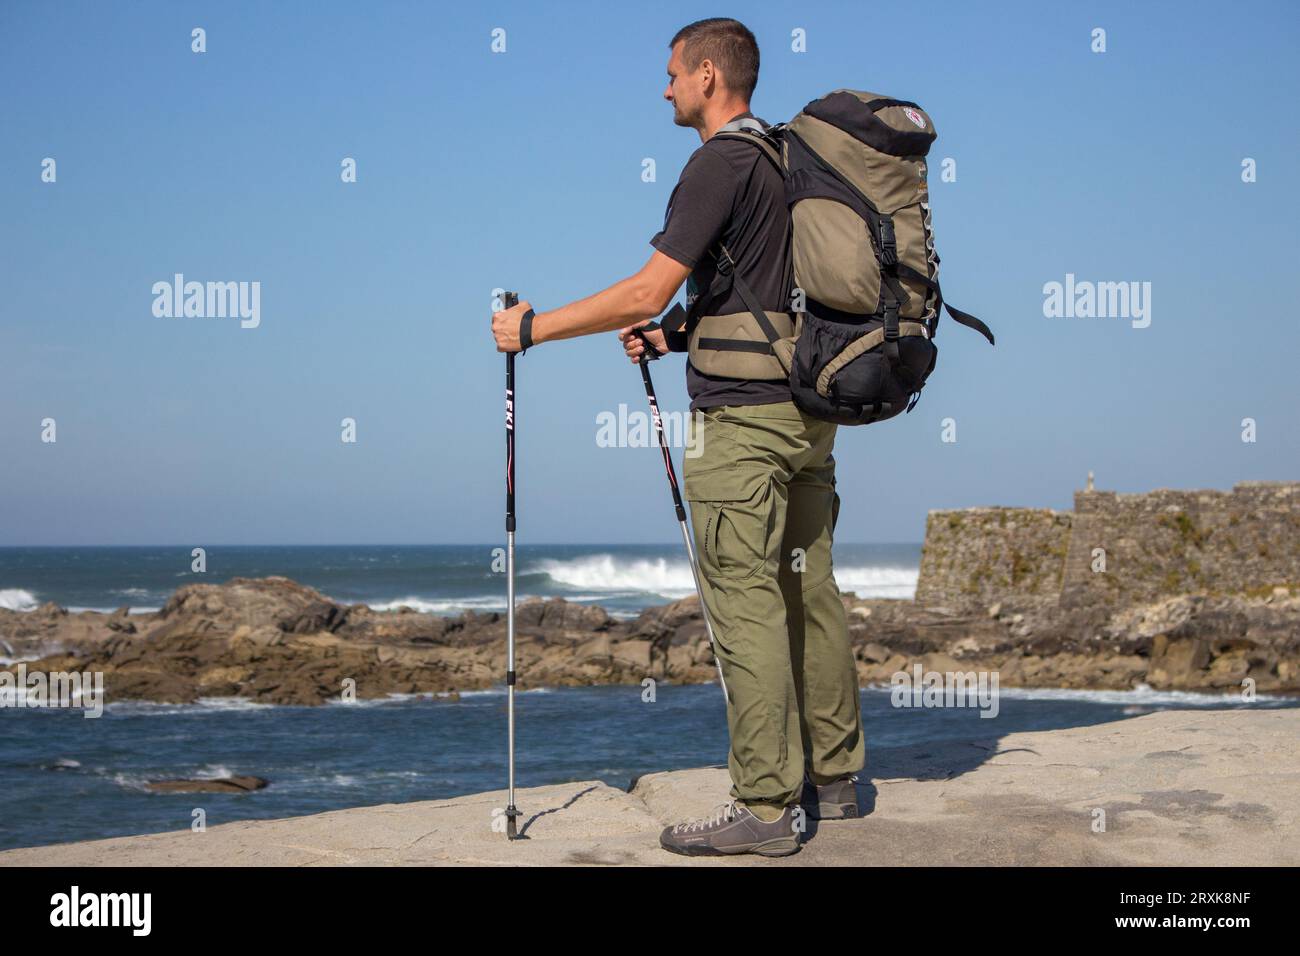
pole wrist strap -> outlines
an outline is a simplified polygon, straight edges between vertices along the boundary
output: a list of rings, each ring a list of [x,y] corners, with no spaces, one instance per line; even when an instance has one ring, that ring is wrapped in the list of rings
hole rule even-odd
[[[641,339],[645,347],[642,360],[649,361],[657,360],[661,357],[657,349],[652,345],[647,337],[646,333],[659,330],[661,327],[660,323],[653,321],[634,330],[635,334]]]
[[[535,315],[534,311],[530,307],[522,317],[519,330],[520,350],[520,355],[534,344],[532,338],[532,322]]]

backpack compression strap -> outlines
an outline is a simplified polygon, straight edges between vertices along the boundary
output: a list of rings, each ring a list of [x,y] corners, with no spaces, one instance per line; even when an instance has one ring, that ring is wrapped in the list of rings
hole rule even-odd
[[[936,293],[935,319],[937,320],[940,309],[946,309],[951,317],[960,324],[978,332],[986,338],[991,345],[995,344],[994,335],[986,324],[978,318],[954,307],[943,300],[943,295],[939,283],[911,268],[900,263],[897,267],[898,276],[921,283]]]

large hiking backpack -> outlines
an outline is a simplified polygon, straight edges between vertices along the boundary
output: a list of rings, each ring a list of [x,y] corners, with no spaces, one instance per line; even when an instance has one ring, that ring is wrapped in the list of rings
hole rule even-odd
[[[706,301],[720,301],[718,283],[690,309],[664,321],[667,329],[684,325],[692,364],[702,372],[738,378],[789,380],[795,403],[812,416],[842,424],[864,424],[887,419],[913,407],[938,358],[934,337],[941,309],[993,342],[995,337],[982,321],[945,303],[940,286],[928,196],[926,156],[937,134],[928,115],[915,104],[861,91],[836,90],[810,103],[788,123],[768,127],[748,117],[726,125],[716,135],[756,144],[783,175],[791,219],[792,297],[790,312],[763,310],[724,245],[715,254],[723,294],[733,283],[748,311],[720,316],[698,315]]]

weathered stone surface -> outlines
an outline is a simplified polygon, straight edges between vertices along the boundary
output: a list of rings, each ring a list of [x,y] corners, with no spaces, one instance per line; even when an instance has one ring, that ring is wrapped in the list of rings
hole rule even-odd
[[[108,700],[139,699],[179,702],[231,694],[281,704],[314,704],[341,697],[349,680],[362,700],[391,694],[484,688],[501,682],[506,623],[499,613],[468,613],[455,617],[330,604],[316,592],[281,578],[183,587],[162,614],[130,616],[133,632],[107,626],[121,614],[56,614],[50,609],[0,619],[0,636],[10,645],[45,648],[43,658],[27,662],[27,670],[103,670]],[[1265,597],[1188,595],[1123,608],[1059,606],[1053,599],[1004,599],[995,618],[980,608],[967,613],[905,601],[844,598],[860,676],[865,683],[888,683],[894,674],[919,662],[928,670],[997,670],[1002,685],[1101,688],[1152,687],[1235,691],[1249,683],[1262,692],[1300,691],[1300,595],[1283,597],[1270,591]],[[615,621],[602,611],[554,599],[527,603],[529,614],[519,623],[518,664],[521,686],[639,683],[647,677],[681,683],[716,681],[713,657],[695,599],[649,609],[633,621]]]
[[[0,614],[0,635],[16,652],[40,658],[26,663],[27,670],[103,671],[107,700],[136,699],[188,703],[203,697],[238,696],[279,704],[316,704],[339,698],[350,685],[362,700],[398,693],[434,692],[442,694],[499,684],[504,657],[505,623],[503,614],[467,612],[455,618],[418,613],[406,607],[380,613],[366,607],[337,605],[313,590],[284,578],[235,579],[222,585],[185,585],[155,614],[69,614],[51,606],[25,614]],[[648,676],[686,683],[710,679],[708,667],[678,653],[670,662],[666,650],[669,640],[691,618],[688,604],[642,618],[662,622],[655,641],[630,633],[630,622],[615,622],[604,609],[554,599],[522,602],[518,619],[520,686],[641,682]]]
[[[113,631],[125,634],[136,634],[136,627],[130,616],[130,610],[128,606],[123,606],[105,619],[104,623],[106,627]]]
[[[586,663],[594,660],[602,662],[608,662],[612,656],[612,642],[609,634],[600,634],[580,643],[574,650],[572,656],[575,661],[582,663]]]
[[[869,617],[849,615],[850,635],[856,649],[860,677],[866,684],[886,684],[894,674],[935,653],[949,654],[960,670],[997,670],[1002,686],[1056,687],[1086,689],[1127,689],[1146,684],[1159,689],[1242,690],[1247,680],[1256,691],[1293,693],[1300,690],[1300,592],[1290,598],[1188,595],[1115,610],[1103,607],[1060,607],[1052,598],[1033,601],[1008,599],[996,620],[978,609],[965,616],[900,600],[845,601],[873,609]]]
[[[1091,490],[1076,492],[1073,512],[1020,508],[975,508],[930,512],[916,597],[919,603],[965,610],[990,607],[1005,598],[1055,598],[1064,606],[1132,606],[1190,593],[1286,598],[1300,593],[1300,482],[1240,482],[1230,491],[1161,489],[1140,495]],[[1106,570],[1099,571],[1099,552]]]
[[[219,629],[232,631],[241,625],[255,626],[268,624],[288,633],[310,633],[333,630],[345,622],[346,610],[312,589],[286,578],[273,576],[259,579],[235,578],[223,584],[194,584],[180,587],[157,615],[157,621],[163,623],[162,634],[184,633],[204,629]]]
[[[1007,593],[1022,597],[1058,597],[1063,583],[1063,570],[1070,538],[1071,514],[1045,509],[982,507],[947,511],[931,511],[928,516],[916,600],[921,604],[970,610],[990,607]]]
[[[649,673],[651,661],[651,642],[642,640],[626,640],[613,645],[612,655],[617,662],[645,674]]]

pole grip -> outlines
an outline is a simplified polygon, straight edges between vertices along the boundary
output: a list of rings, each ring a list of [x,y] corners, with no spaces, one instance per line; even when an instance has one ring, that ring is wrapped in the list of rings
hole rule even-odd
[[[640,364],[644,367],[648,361],[658,360],[661,357],[658,351],[653,347],[645,333],[651,331],[659,330],[661,327],[660,323],[652,321],[646,325],[632,331],[641,339],[645,347],[645,350],[640,359]]]
[[[514,438],[516,409],[514,373],[515,353],[507,352],[506,357],[505,414],[507,463],[506,472],[506,531],[512,533],[515,529],[515,443]],[[503,302],[506,309],[518,304],[518,293],[506,291],[503,295]]]

